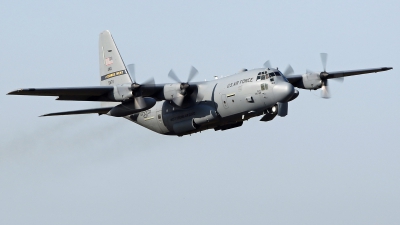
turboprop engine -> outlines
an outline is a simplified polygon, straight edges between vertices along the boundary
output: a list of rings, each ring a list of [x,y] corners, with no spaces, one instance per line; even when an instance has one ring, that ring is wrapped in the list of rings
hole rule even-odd
[[[168,84],[164,86],[163,95],[164,93],[164,99],[173,102],[177,107],[182,108],[187,108],[197,103],[195,102],[201,101],[202,97],[199,93],[199,85],[191,83],[190,82],[198,73],[197,69],[192,66],[188,77],[187,82],[182,82],[176,75],[172,69],[168,75],[171,78],[178,83]]]
[[[302,81],[297,83],[298,87],[311,90],[316,90],[320,88],[321,88],[321,97],[324,98],[330,98],[331,96],[328,86],[328,79],[332,79],[339,82],[343,82],[344,79],[342,75],[336,73],[332,74],[326,72],[326,68],[327,60],[328,56],[327,53],[321,53],[320,55],[323,68],[323,72],[317,72],[307,71],[306,74],[302,75]]]
[[[152,78],[142,84],[137,84],[135,77],[134,66],[135,65],[131,64],[127,66],[129,73],[133,78],[134,83],[128,84],[122,84],[114,87],[113,91],[109,93],[109,98],[115,101],[121,101],[122,103],[112,108],[107,114],[112,116],[119,117],[127,116],[132,114],[146,110],[152,108],[156,103],[156,99],[149,97],[143,97],[143,94],[150,91],[150,92],[154,90],[154,79]]]
[[[194,105],[197,102],[198,98],[198,85],[191,84],[185,83],[176,83],[172,84],[169,84],[164,86],[163,92],[165,100],[168,100],[173,102],[177,107],[182,108],[187,108]]]
[[[142,97],[134,87],[135,83],[133,84],[129,84],[118,86],[114,86],[113,92],[110,92],[108,97],[116,101],[121,101],[122,103],[112,108],[107,114],[108,115],[117,117],[121,117],[133,114],[142,111],[146,110],[152,107],[156,104],[156,100],[154,98],[146,97]]]
[[[307,73],[302,75],[302,82],[303,86],[302,88],[306,89],[315,90],[321,88],[322,84],[321,76],[320,73],[310,72],[312,71],[307,71]]]

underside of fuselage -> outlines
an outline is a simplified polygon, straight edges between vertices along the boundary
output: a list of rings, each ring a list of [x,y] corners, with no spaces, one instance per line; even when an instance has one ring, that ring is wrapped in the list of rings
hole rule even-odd
[[[176,109],[171,112],[163,114],[163,110],[157,110],[156,106],[151,109],[125,117],[125,118],[157,133],[165,135],[173,135],[182,136],[199,132],[210,129],[214,129],[216,131],[222,131],[234,128],[239,127],[243,124],[243,122],[257,116],[263,115],[265,110],[254,111],[246,114],[240,113],[222,118],[217,111],[210,109],[206,104],[198,104],[197,106],[185,109]],[[164,101],[159,103],[162,105],[168,105],[171,103]],[[199,107],[210,112],[204,113],[200,112]]]

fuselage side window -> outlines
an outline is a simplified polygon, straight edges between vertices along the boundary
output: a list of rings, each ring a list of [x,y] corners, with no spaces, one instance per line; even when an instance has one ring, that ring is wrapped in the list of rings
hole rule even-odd
[[[268,84],[266,83],[262,83],[261,85],[261,89],[262,91],[267,90],[268,90]]]

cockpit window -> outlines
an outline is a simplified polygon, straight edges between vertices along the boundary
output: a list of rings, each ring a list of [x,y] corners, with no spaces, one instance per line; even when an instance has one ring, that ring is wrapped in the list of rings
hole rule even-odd
[[[269,78],[272,78],[272,82],[273,81],[273,77],[277,76],[281,76],[282,75],[278,72],[272,72],[268,73],[267,71],[261,71],[263,72],[259,72],[257,76],[256,81],[263,80],[265,80]]]

